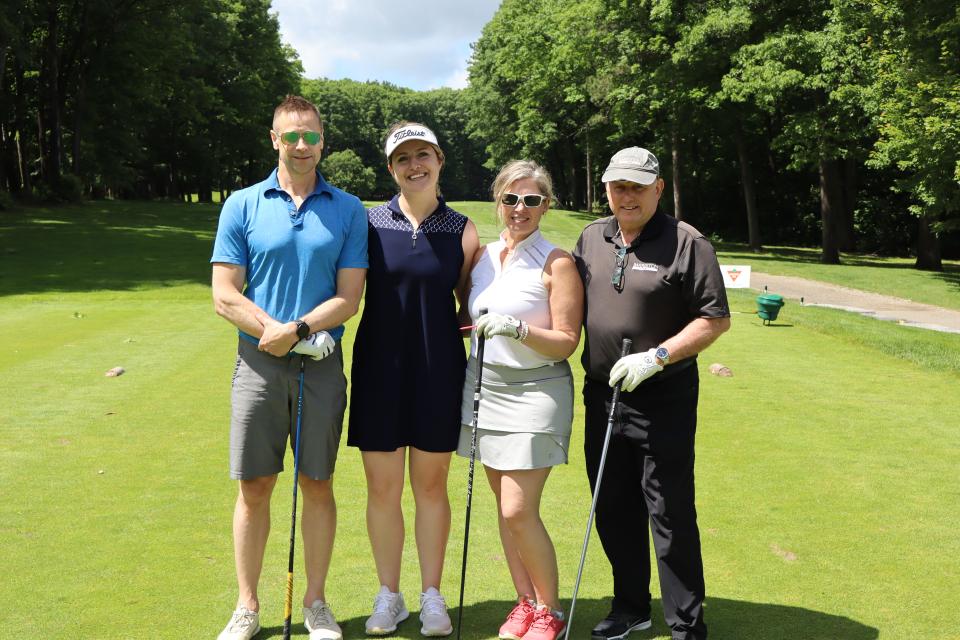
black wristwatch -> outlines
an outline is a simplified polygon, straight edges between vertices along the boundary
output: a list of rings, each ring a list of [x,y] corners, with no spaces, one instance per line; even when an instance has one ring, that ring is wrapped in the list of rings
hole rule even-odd
[[[302,340],[306,338],[310,335],[310,328],[308,324],[304,321],[300,319],[295,320],[296,326],[296,334],[298,339]]]

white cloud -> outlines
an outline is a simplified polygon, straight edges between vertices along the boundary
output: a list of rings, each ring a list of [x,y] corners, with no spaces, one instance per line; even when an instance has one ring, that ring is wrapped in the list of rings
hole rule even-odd
[[[440,86],[450,87],[455,89],[466,88],[468,85],[468,69],[465,63],[461,68],[453,72]]]
[[[385,0],[273,0],[272,9],[278,13],[283,40],[298,50],[307,77],[351,78],[358,80],[378,80],[416,89],[424,89],[442,86],[466,87],[466,68],[470,53],[469,44],[479,38],[482,29],[498,8],[501,0],[471,0],[467,2],[424,0],[414,5]]]

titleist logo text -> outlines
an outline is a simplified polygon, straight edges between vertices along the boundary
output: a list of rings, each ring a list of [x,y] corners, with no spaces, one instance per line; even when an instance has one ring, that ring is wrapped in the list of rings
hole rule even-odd
[[[426,136],[426,130],[405,129],[396,132],[393,136],[393,142],[398,142],[398,141],[408,137],[419,136]]]

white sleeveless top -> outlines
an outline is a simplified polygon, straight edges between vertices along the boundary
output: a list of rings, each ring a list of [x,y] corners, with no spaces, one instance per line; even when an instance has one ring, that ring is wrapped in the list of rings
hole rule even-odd
[[[477,264],[471,272],[471,287],[468,304],[471,317],[474,321],[481,315],[479,310],[484,307],[490,312],[513,316],[533,326],[550,329],[552,325],[547,292],[542,277],[547,257],[556,246],[545,240],[538,229],[515,246],[514,252],[508,255],[502,267],[500,257],[506,245],[502,233],[500,240],[487,245]],[[548,358],[513,338],[502,336],[495,336],[485,341],[484,363],[524,369],[530,369],[556,363],[558,360]],[[471,355],[476,356],[476,332],[471,339]]]

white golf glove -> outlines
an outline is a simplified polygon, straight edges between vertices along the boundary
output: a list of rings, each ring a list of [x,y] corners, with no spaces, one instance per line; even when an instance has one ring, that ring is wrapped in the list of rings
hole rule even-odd
[[[483,334],[485,338],[490,338],[494,336],[504,336],[515,339],[519,339],[521,334],[521,321],[511,316],[494,313],[486,313],[478,318],[476,322],[476,328],[478,332]]]
[[[318,331],[299,341],[292,349],[293,352],[310,357],[316,361],[322,360],[333,352],[336,346],[336,342],[328,332],[324,331]]]
[[[663,371],[663,366],[658,365],[655,357],[656,347],[645,352],[627,355],[619,359],[610,370],[609,386],[615,387],[622,378],[621,388],[626,391],[631,392],[642,382],[658,372]]]

